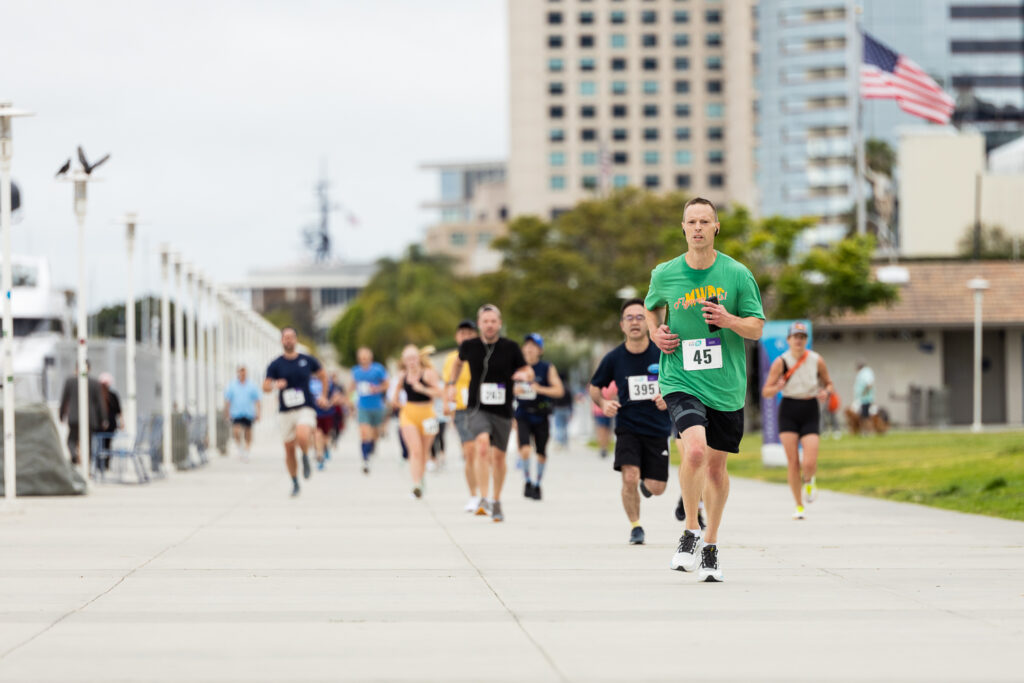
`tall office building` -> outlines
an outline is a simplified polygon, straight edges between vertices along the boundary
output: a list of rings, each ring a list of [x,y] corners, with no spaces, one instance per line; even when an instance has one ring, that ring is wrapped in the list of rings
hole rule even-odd
[[[508,172],[509,205],[513,214],[533,214],[549,217],[616,187],[637,186],[656,191],[683,190],[719,201],[737,201],[753,208],[756,201],[754,179],[753,0],[509,0],[511,133]]]
[[[947,0],[759,0],[757,18],[760,50],[757,77],[759,104],[757,173],[762,215],[817,216],[819,226],[807,237],[813,242],[834,240],[846,232],[841,216],[854,205],[854,157],[861,57],[855,16],[864,31],[916,62],[959,101],[954,122],[984,133],[990,148],[1020,134],[1024,110],[1024,3],[1007,1]],[[883,139],[896,148],[900,130],[929,124],[902,111],[892,99],[863,101],[863,136]]]

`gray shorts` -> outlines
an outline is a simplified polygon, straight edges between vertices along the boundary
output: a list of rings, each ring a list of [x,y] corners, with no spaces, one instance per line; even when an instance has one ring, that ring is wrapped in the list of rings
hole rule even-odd
[[[512,424],[512,418],[498,415],[482,410],[477,409],[467,411],[469,418],[467,426],[470,437],[475,438],[481,434],[487,433],[490,437],[490,442],[492,446],[503,452],[507,451]]]
[[[475,437],[469,427],[469,423],[470,411],[466,410],[457,410],[454,414],[454,424],[461,443],[467,443],[473,441]]]

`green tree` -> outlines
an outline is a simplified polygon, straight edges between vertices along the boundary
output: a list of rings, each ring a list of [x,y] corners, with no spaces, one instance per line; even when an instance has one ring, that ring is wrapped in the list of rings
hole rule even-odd
[[[1001,226],[982,224],[980,234],[980,258],[1001,260],[1014,258],[1014,239]],[[960,256],[972,258],[975,252],[975,226],[969,226],[957,243],[957,251]],[[1019,259],[1020,244],[1018,237],[1017,254]]]
[[[883,174],[891,178],[893,175],[893,170],[896,164],[896,152],[886,141],[875,138],[870,138],[865,143],[865,162],[868,168]]]

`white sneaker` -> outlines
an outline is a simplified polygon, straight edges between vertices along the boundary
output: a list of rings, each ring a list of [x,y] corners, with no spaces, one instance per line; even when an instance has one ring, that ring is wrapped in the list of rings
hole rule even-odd
[[[426,465],[426,471],[432,473],[436,471],[437,467],[435,461],[429,459]]]
[[[480,504],[480,498],[475,496],[471,496],[468,501],[464,507],[464,512],[471,513],[475,512]]]
[[[794,520],[801,520],[805,519],[805,510],[803,506],[798,506],[792,516]]]
[[[703,546],[703,540],[690,530],[686,530],[681,538],[677,549],[671,560],[670,568],[677,571],[690,572],[696,570],[701,560],[701,550]]]
[[[718,564],[717,545],[704,545],[702,549],[702,555],[698,578],[699,582],[723,582],[723,574]]]

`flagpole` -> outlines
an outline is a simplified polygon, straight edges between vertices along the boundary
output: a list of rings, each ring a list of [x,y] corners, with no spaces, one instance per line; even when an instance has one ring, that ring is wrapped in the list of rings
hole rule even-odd
[[[866,211],[864,191],[865,165],[865,143],[863,137],[863,105],[861,95],[861,71],[864,60],[863,38],[859,21],[862,8],[853,1],[850,14],[852,18],[853,26],[852,36],[855,49],[855,73],[854,77],[856,110],[855,117],[855,130],[854,139],[856,160],[855,165],[855,177],[854,181],[856,221],[856,234],[860,236],[866,234]]]

